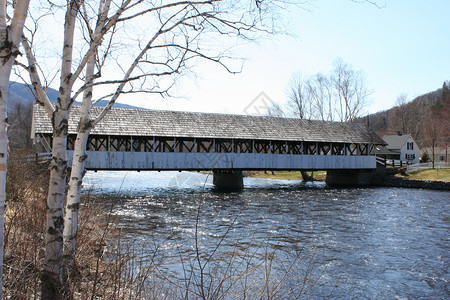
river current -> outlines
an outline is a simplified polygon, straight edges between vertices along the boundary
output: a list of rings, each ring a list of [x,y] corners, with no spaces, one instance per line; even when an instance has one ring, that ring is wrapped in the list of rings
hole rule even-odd
[[[186,275],[187,265],[195,269],[196,255],[213,266],[216,272],[228,268],[244,273],[248,265],[262,267],[265,272],[249,275],[254,279],[259,276],[264,277],[269,269],[275,283],[282,278],[284,292],[280,298],[291,299],[301,290],[303,298],[328,299],[450,299],[450,192],[396,188],[352,188],[332,189],[321,183],[303,184],[299,181],[291,181],[244,178],[244,191],[227,193],[217,191],[213,188],[211,176],[199,173],[177,172],[87,172],[85,179],[85,189],[117,200],[112,210],[113,224],[122,230],[125,241],[138,249],[144,256],[155,257],[156,252],[164,257],[157,270],[178,279]]]

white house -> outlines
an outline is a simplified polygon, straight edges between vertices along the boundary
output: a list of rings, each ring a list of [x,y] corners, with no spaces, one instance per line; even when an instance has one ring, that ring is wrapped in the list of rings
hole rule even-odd
[[[414,164],[419,163],[420,157],[420,150],[417,144],[411,136],[410,134],[397,134],[393,135],[384,135],[382,139],[388,144],[377,152],[377,156],[383,157],[389,159],[401,160],[402,161],[410,164]]]

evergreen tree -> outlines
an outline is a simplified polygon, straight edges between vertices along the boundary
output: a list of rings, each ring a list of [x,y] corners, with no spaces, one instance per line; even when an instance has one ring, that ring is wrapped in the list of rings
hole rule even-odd
[[[442,97],[442,101],[445,103],[449,103],[450,99],[450,81],[444,81],[441,94]]]

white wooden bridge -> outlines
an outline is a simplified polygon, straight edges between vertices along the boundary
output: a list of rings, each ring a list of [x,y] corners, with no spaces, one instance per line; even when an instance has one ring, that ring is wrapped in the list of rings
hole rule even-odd
[[[86,169],[91,170],[211,170],[223,173],[247,170],[319,170],[335,171],[355,170],[372,170],[376,168],[375,146],[384,144],[383,140],[361,124],[304,120],[289,118],[219,114],[115,108],[92,130],[87,147]],[[43,146],[43,152],[48,152],[52,143],[52,131],[51,122],[43,108],[36,107],[33,116],[32,137]],[[68,150],[69,160],[72,156],[80,107],[74,105],[69,122]],[[100,109],[93,107],[92,115],[99,113]]]

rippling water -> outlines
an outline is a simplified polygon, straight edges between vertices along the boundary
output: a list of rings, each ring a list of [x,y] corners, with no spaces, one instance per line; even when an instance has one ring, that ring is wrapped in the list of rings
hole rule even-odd
[[[113,211],[114,223],[126,233],[127,241],[144,248],[143,253],[151,254],[156,250],[167,258],[161,268],[176,275],[182,268],[182,258],[195,255],[197,239],[199,249],[206,257],[220,244],[219,250],[213,254],[217,260],[229,261],[230,253],[259,254],[275,253],[277,260],[273,268],[275,273],[290,267],[289,261],[295,261],[288,286],[297,284],[307,271],[316,283],[308,297],[322,298],[393,299],[450,299],[449,253],[450,243],[450,192],[393,188],[331,189],[321,183],[304,185],[297,181],[287,181],[244,178],[245,190],[238,193],[221,193],[213,190],[211,177],[200,173],[156,172],[100,172],[86,174],[86,187],[93,187],[94,191],[104,194],[123,195],[123,200],[116,204]]]

